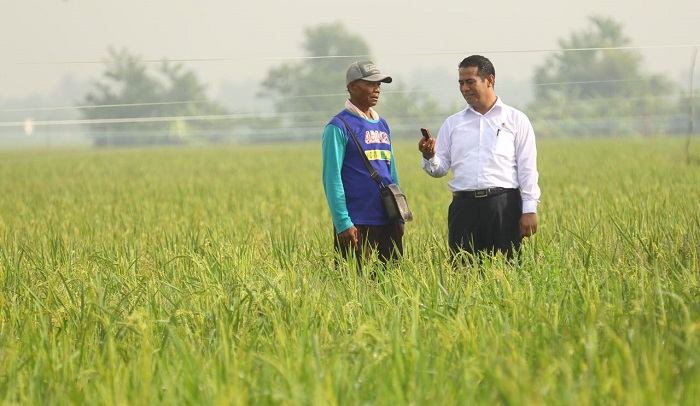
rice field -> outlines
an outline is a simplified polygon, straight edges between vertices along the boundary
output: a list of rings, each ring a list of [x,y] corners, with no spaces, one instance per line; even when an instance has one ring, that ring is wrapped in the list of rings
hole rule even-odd
[[[496,256],[480,269],[449,267],[446,216],[451,197],[445,179],[433,179],[422,173],[415,140],[395,144],[399,176],[416,219],[406,227],[404,259],[383,271],[375,261],[376,280],[359,274],[352,263],[336,268],[332,242],[332,227],[321,184],[320,145],[307,143],[161,149],[0,151],[0,404],[80,404],[141,405],[164,404],[290,405],[469,405],[473,404],[550,405],[695,405],[700,397],[700,165],[685,163],[684,140],[672,138],[626,139],[538,140],[540,180],[539,233],[524,245],[521,264],[511,266]],[[693,156],[700,155],[699,140],[693,139]]]

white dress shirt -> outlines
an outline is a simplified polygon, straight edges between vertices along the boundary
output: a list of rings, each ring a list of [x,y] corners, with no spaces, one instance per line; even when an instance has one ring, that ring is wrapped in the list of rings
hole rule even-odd
[[[534,130],[527,116],[520,111],[505,104],[498,98],[495,104],[486,114],[482,115],[470,106],[448,117],[440,128],[436,142],[436,154],[429,160],[423,159],[422,166],[425,172],[436,178],[445,176],[451,168],[454,176],[448,183],[452,191],[480,190],[493,187],[512,188],[520,188],[523,202],[523,213],[536,213],[540,195],[536,162],[537,155]]]

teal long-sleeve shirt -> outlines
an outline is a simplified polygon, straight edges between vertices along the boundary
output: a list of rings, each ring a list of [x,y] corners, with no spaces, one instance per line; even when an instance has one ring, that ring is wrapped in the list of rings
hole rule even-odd
[[[347,143],[351,142],[342,129],[332,124],[328,124],[324,130],[322,140],[322,158],[323,162],[322,176],[322,180],[333,223],[338,233],[341,233],[354,225],[350,217],[347,207],[344,188],[341,173],[345,156]],[[396,169],[394,153],[392,144],[390,162],[391,174],[395,183],[399,184],[398,175]],[[377,122],[371,120],[367,121]]]

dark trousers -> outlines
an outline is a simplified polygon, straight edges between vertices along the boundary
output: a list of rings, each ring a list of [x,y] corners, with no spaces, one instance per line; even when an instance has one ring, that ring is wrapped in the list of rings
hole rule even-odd
[[[471,254],[494,254],[501,251],[511,260],[519,250],[522,240],[519,223],[522,212],[522,199],[519,190],[513,189],[499,195],[479,198],[467,198],[455,196],[449,207],[448,218],[449,245],[454,256],[461,251],[465,251]]]
[[[397,259],[403,255],[403,250],[402,239],[404,232],[404,223],[400,222],[396,222],[388,225],[355,225],[358,230],[358,235],[359,249],[354,255],[360,260],[365,260],[369,259],[373,252],[377,252],[378,257],[381,262],[385,263],[393,259]],[[340,252],[343,258],[347,259],[352,249],[350,245],[346,246],[341,246],[337,237],[337,231],[334,227],[334,246],[336,251]]]

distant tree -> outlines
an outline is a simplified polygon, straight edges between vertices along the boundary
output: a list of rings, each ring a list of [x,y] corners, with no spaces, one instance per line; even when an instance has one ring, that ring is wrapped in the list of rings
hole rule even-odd
[[[93,88],[85,96],[81,110],[85,119],[93,121],[90,125],[96,145],[125,144],[145,144],[182,143],[194,136],[211,139],[219,139],[231,125],[230,120],[211,119],[227,114],[224,108],[209,100],[206,94],[206,88],[192,71],[185,70],[182,64],[175,64],[165,61],[153,69],[149,69],[149,65],[124,49],[118,51],[109,47],[109,57],[106,62],[107,66],[101,80],[94,81]]]
[[[424,127],[432,127],[435,132],[447,116],[463,106],[447,109],[443,108],[437,100],[424,91],[409,90],[402,81],[396,81],[382,88],[382,98],[377,108],[381,115],[388,118],[392,133],[413,139],[420,135],[419,128]]]
[[[272,99],[276,110],[282,117],[281,125],[293,125],[298,131],[305,132],[304,128],[312,129],[318,134],[318,127],[328,120],[328,109],[332,107],[336,109],[345,96],[344,73],[348,65],[357,59],[370,59],[370,51],[368,45],[358,36],[351,33],[339,23],[306,28],[303,48],[306,56],[298,61],[287,62],[270,69],[262,83],[259,96]]]
[[[670,127],[669,116],[678,107],[673,105],[678,96],[680,90],[678,85],[664,77],[643,72],[643,58],[639,52],[629,49],[631,41],[624,35],[622,26],[611,19],[593,15],[589,20],[592,28],[571,34],[569,38],[559,40],[560,51],[547,58],[535,71],[534,80],[537,85],[534,101],[528,110],[533,119],[559,123],[551,128],[550,133],[560,132],[564,135],[588,134],[593,135],[624,135],[632,133],[655,134],[666,131]]]
[[[297,61],[287,62],[271,69],[261,84],[259,96],[273,100],[276,110],[282,116],[279,125],[301,132],[296,136],[317,136],[332,114],[340,110],[348,96],[344,80],[347,67],[355,60],[369,59],[373,60],[369,46],[361,37],[350,32],[340,23],[335,23],[306,28],[303,48],[306,56]],[[399,86],[395,77],[395,82],[382,88],[383,94],[379,113],[390,118],[390,124],[395,124],[393,114],[403,118],[410,118],[417,114],[435,114],[432,110],[425,112],[420,106],[433,108],[438,106],[427,96],[416,96],[410,97],[400,93],[393,93]]]

